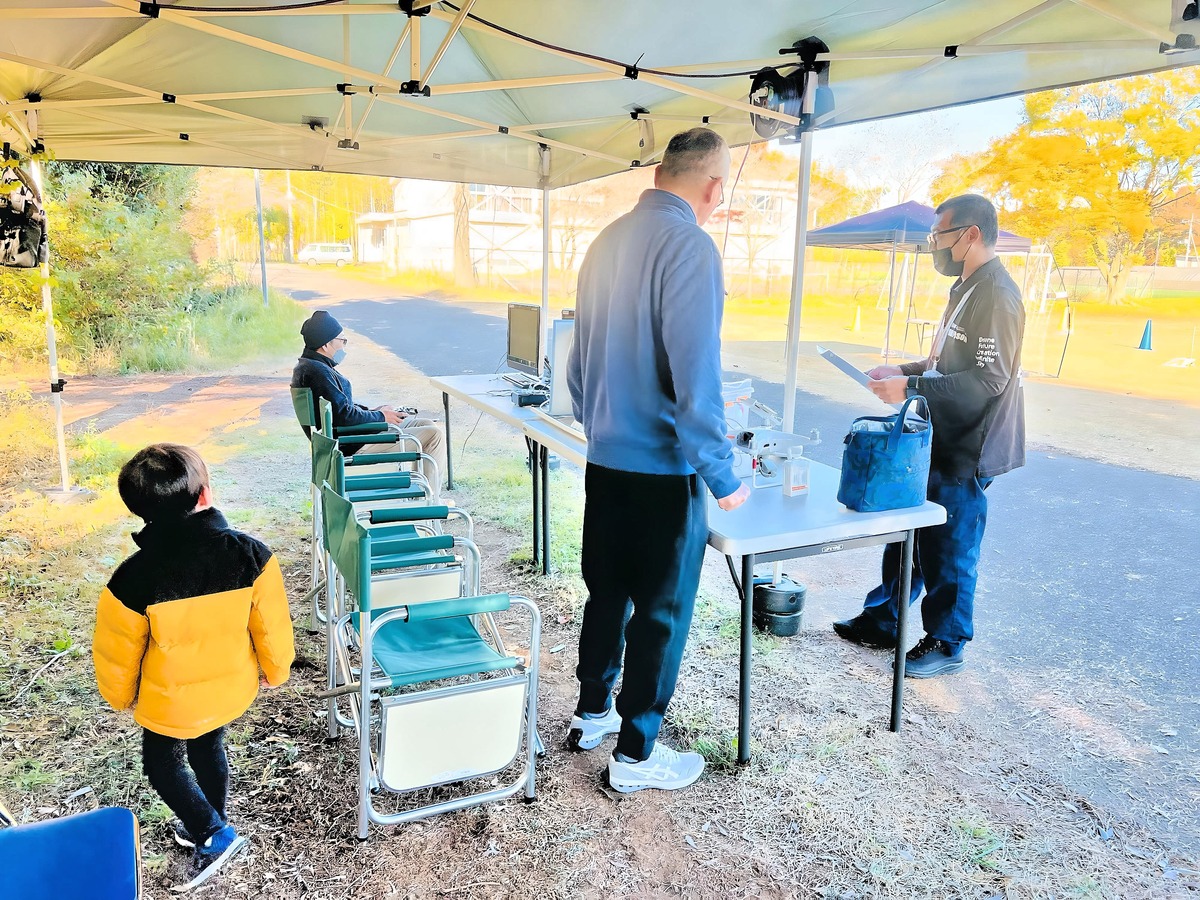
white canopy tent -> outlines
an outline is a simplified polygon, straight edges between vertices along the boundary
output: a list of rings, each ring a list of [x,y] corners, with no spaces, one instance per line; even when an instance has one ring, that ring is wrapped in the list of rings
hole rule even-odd
[[[814,35],[830,49],[808,60],[826,70],[833,107],[805,120],[815,129],[1198,63],[1196,0],[901,0],[871,4],[832,0],[766,0],[741,8],[720,0],[654,0],[625,4],[569,0],[488,0],[372,2],[313,0],[289,5],[250,0],[192,0],[192,4],[122,0],[7,0],[0,8],[0,137],[25,151],[43,146],[58,159],[331,171],[556,188],[656,161],[672,132],[704,122],[738,145],[754,139],[749,112],[796,127],[799,108],[767,109],[749,103],[749,75],[766,66],[796,67],[799,57],[780,49]],[[785,394],[785,428],[793,422],[812,130],[801,133],[800,195]],[[808,110],[817,79],[808,79]]]

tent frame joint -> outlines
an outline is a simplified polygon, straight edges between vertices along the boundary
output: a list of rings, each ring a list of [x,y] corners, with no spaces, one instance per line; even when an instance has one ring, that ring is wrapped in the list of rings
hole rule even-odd
[[[153,0],[149,2],[140,2],[138,13],[152,19],[158,19],[160,14],[160,9],[158,3]]]
[[[405,95],[431,97],[431,90],[428,84],[422,86],[418,78],[413,80],[405,81],[400,84],[399,93]]]
[[[398,0],[398,8],[410,18],[428,16],[432,10],[432,4],[428,2],[419,2],[419,0]]]

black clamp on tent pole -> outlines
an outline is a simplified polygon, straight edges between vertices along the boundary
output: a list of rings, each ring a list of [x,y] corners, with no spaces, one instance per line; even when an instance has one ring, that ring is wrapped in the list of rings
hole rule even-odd
[[[418,80],[411,80],[400,83],[399,93],[409,95],[430,97],[431,93],[428,83],[422,88]]]
[[[60,378],[55,382],[50,382],[49,386],[52,393],[62,393],[64,390],[67,383],[65,379]]]
[[[158,4],[152,0],[152,2],[139,2],[139,13],[153,19],[159,18],[160,10]]]
[[[427,16],[431,11],[432,4],[426,3],[422,6],[414,10],[414,0],[398,0],[398,8],[409,17],[418,16]]]

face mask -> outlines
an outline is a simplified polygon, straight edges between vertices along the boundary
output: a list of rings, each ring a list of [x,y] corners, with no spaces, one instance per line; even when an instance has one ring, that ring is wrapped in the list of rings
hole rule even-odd
[[[343,346],[333,353],[332,362],[335,366],[341,363],[346,358],[346,351]],[[961,262],[959,265],[961,270]]]
[[[964,269],[964,260],[954,260],[951,252],[964,235],[960,234],[959,239],[948,248],[936,249],[932,251],[933,266],[938,273],[950,277],[960,277]]]

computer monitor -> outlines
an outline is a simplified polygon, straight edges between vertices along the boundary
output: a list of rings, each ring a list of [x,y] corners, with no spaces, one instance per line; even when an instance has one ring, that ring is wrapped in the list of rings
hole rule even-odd
[[[540,373],[541,322],[541,306],[530,304],[510,303],[508,307],[508,330],[507,363],[510,368],[538,377]]]

